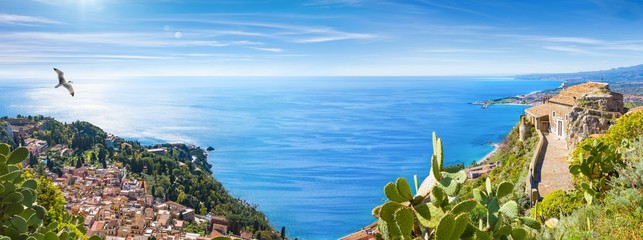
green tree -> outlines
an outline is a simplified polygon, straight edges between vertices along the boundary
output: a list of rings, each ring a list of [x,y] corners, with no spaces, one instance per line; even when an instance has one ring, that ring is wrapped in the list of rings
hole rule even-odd
[[[40,177],[37,181],[38,181],[37,194],[37,202],[48,210],[46,217],[43,220],[43,222],[46,226],[52,222],[61,222],[65,211],[64,207],[66,203],[61,190],[52,183],[48,178],[44,177]]]
[[[287,239],[286,236],[286,228],[284,225],[281,229],[280,235],[283,240]]]

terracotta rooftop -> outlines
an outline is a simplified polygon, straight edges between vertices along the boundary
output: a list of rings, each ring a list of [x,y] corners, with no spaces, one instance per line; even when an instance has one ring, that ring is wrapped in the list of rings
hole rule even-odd
[[[554,96],[548,101],[553,102],[572,106],[576,104],[577,99],[579,99],[588,94],[595,93],[606,90],[609,92],[608,83],[592,82],[584,83],[572,86],[563,90],[557,95]]]
[[[339,239],[341,240],[365,240],[376,239],[375,235],[377,232],[377,222],[375,222],[371,224],[358,231],[343,237]]]
[[[525,111],[529,114],[536,117],[547,116],[549,113],[549,108],[547,104],[542,104],[526,109]]]

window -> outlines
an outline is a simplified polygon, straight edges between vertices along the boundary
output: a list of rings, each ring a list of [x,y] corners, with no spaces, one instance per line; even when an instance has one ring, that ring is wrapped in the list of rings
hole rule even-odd
[[[552,112],[553,117],[556,117],[556,113],[557,112],[553,111]]]

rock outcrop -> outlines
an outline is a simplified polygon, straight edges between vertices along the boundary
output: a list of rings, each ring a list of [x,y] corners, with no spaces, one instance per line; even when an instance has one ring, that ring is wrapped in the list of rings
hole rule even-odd
[[[602,96],[593,95],[584,97],[579,104],[573,107],[571,112],[566,116],[568,120],[568,126],[567,143],[569,148],[573,149],[579,142],[593,134],[604,134],[609,128],[622,114],[619,110],[624,108],[621,106],[614,105],[614,101],[609,101],[610,95]]]

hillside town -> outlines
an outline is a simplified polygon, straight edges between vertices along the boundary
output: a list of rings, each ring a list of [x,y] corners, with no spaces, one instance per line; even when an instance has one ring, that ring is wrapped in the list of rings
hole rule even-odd
[[[52,181],[54,185],[61,189],[66,202],[65,209],[75,215],[84,216],[84,225],[88,236],[96,235],[107,240],[135,240],[158,239],[176,240],[181,239],[210,239],[221,236],[225,236],[234,239],[253,239],[252,233],[242,231],[240,235],[234,235],[229,230],[229,223],[224,216],[200,215],[193,209],[172,201],[166,201],[149,194],[148,183],[143,179],[133,178],[126,168],[117,162],[112,162],[103,169],[85,164],[79,167],[64,166],[60,172],[54,172],[49,169],[31,169],[35,171],[40,171]],[[32,137],[34,131],[41,129],[41,122],[19,119],[7,119],[7,123],[2,127],[9,137],[18,137],[23,139],[21,144],[29,150],[31,156],[44,163],[51,160],[49,156],[71,156],[74,150],[68,146],[59,144],[52,146],[48,146],[46,141],[37,139]],[[113,135],[109,135],[105,140],[105,146],[113,146],[123,139]],[[189,224],[195,226],[205,226],[202,232],[192,232],[185,227]],[[149,149],[149,151],[158,154],[164,153],[165,148]],[[30,168],[27,158],[22,164],[26,169]]]

